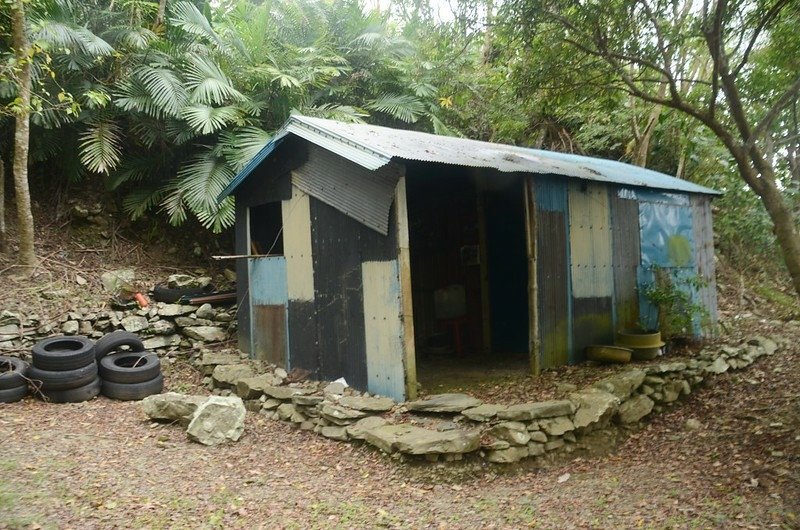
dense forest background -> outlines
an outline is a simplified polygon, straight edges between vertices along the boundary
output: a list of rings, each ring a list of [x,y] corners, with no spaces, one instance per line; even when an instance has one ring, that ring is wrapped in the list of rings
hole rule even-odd
[[[164,215],[174,225],[190,220],[218,233],[233,225],[232,198],[218,205],[215,197],[292,113],[391,126],[622,160],[707,185],[725,193],[714,202],[718,254],[741,270],[784,274],[800,290],[800,238],[797,231],[800,148],[798,97],[800,84],[800,8],[789,0],[722,1],[612,0],[607,2],[543,0],[469,0],[447,3],[424,0],[395,0],[366,5],[356,0],[169,0],[3,0],[0,4],[0,193],[17,212],[15,241],[8,241],[4,209],[0,200],[0,249],[14,247],[22,264],[35,262],[29,190],[36,196],[78,182],[104,187],[118,199],[129,218]]]

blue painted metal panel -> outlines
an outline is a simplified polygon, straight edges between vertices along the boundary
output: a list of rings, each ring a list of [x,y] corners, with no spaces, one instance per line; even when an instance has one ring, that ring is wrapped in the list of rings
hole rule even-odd
[[[285,305],[288,301],[288,289],[286,259],[282,256],[271,256],[273,257],[256,258],[250,259],[250,296],[252,304],[265,305]]]
[[[534,180],[535,199],[537,210],[542,211],[567,213],[567,180],[563,178],[537,177]]]
[[[655,265],[663,268],[670,267],[686,267],[693,266],[695,262],[694,230],[691,207],[660,203],[640,202],[639,207],[639,217],[641,248],[642,255],[641,260],[643,266],[648,267]]]

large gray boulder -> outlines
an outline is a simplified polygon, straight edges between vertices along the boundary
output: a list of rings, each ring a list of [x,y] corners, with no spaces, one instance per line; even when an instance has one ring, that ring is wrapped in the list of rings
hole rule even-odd
[[[620,400],[614,395],[608,392],[598,389],[588,389],[583,391],[570,394],[569,399],[577,408],[573,421],[576,430],[607,426],[613,416],[616,412],[620,404]]]
[[[238,396],[212,396],[197,408],[187,429],[187,434],[189,438],[205,445],[215,445],[238,440],[243,432],[246,412],[243,402]]]
[[[610,393],[617,397],[620,401],[624,401],[636,391],[642,384],[646,375],[645,371],[637,369],[632,369],[605,378],[598,381],[592,385],[593,387]]]
[[[387,420],[378,416],[369,416],[359,420],[351,425],[346,427],[347,434],[353,439],[364,440],[366,431],[379,427],[381,427],[388,424]]]
[[[480,446],[480,434],[476,431],[453,430],[442,432],[426,429],[407,424],[387,425],[368,430],[364,433],[364,437],[367,442],[388,453],[397,452],[416,455],[431,454],[461,454],[477,450]]]
[[[158,394],[145,397],[141,403],[142,408],[145,414],[150,418],[154,420],[165,421],[176,421],[185,426],[189,424],[193,415],[198,407],[209,398],[207,396],[197,395],[188,395],[172,392],[167,393]]]
[[[482,404],[482,401],[468,395],[459,393],[444,393],[430,396],[426,399],[408,402],[406,406],[410,411],[445,413],[459,413],[466,409],[477,407]]]
[[[569,415],[573,413],[575,407],[569,400],[554,400],[548,401],[522,404],[510,406],[497,412],[497,417],[503,420],[524,421],[528,421],[541,418],[546,418]]]

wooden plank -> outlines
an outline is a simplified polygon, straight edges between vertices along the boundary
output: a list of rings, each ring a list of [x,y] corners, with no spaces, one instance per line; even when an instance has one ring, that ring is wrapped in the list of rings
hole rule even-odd
[[[288,299],[300,301],[313,301],[314,297],[313,264],[311,236],[311,221],[309,196],[293,185],[291,199],[283,201],[282,208],[284,252],[287,262],[287,279]]]
[[[395,202],[397,225],[398,258],[397,259],[400,303],[401,339],[401,351],[404,369],[405,399],[415,399],[417,395],[417,383],[416,360],[412,284],[407,202],[406,185],[406,176],[401,176],[398,182],[395,194]]]
[[[363,297],[368,388],[370,392],[391,397],[399,401],[405,399],[406,389],[406,378],[404,373],[403,342],[403,322],[400,280],[397,260],[382,262],[363,262],[362,270]]]
[[[476,181],[477,193],[476,191],[477,203],[480,273],[481,307],[482,339],[482,348],[484,354],[489,354],[492,349],[492,335],[491,314],[490,291],[488,261],[486,210],[484,191],[485,185],[485,177],[481,176]]]
[[[528,264],[528,295],[529,317],[529,353],[531,370],[534,375],[540,375],[541,367],[539,347],[540,342],[538,317],[539,317],[536,247],[536,216],[534,192],[530,176],[524,176],[523,180],[524,184],[525,227],[526,245]]]

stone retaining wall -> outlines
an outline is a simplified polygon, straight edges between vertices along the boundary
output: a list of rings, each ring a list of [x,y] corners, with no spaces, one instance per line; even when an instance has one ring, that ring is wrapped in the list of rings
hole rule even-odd
[[[93,311],[85,308],[66,313],[57,322],[42,322],[37,315],[24,315],[7,311],[0,312],[0,353],[27,351],[38,341],[51,335],[82,335],[95,339],[113,331],[121,329],[141,335],[146,349],[162,354],[179,349],[190,349],[204,344],[228,341],[236,336],[236,307],[214,308],[208,304],[200,306],[156,303],[142,309]]]
[[[215,394],[226,395],[235,394],[243,399],[247,409],[277,420],[286,421],[329,438],[344,441],[363,441],[389,454],[424,457],[429,461],[462,459],[464,454],[473,454],[495,463],[512,463],[525,459],[548,460],[578,451],[595,452],[612,448],[621,433],[638,428],[643,420],[681,400],[709,378],[726,371],[745,368],[762,356],[774,354],[778,346],[773,340],[757,337],[739,346],[705,350],[690,360],[643,364],[600,380],[588,387],[569,393],[564,399],[509,405],[485,403],[464,394],[440,394],[421,400],[397,404],[390,399],[353,391],[340,383],[290,382],[291,375],[280,369],[259,375],[253,365],[239,361],[237,357],[206,353],[198,362]]]

